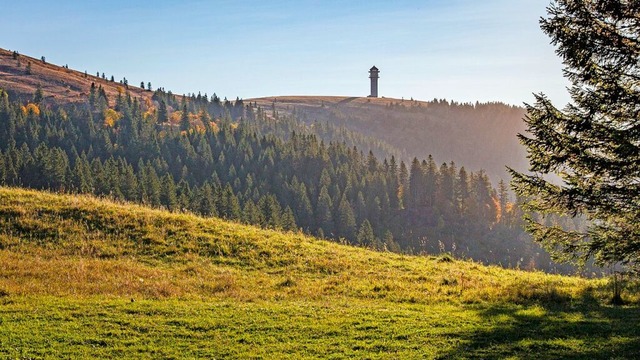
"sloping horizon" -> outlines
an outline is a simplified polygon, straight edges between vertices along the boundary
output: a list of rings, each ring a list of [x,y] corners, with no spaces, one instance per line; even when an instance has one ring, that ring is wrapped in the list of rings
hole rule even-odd
[[[163,87],[178,94],[215,92],[223,98],[254,98],[287,94],[316,96],[323,95],[367,96],[369,92],[368,69],[375,64],[380,70],[379,94],[386,97],[424,100],[445,99],[460,102],[502,102],[515,105],[533,101],[532,93],[544,92],[560,106],[568,101],[560,61],[538,25],[539,18],[545,15],[548,1],[536,0],[514,2],[498,0],[480,3],[468,0],[419,2],[415,1],[353,3],[304,1],[295,3],[286,1],[269,2],[187,1],[178,4],[162,0],[151,5],[118,1],[106,3],[70,1],[61,4],[34,0],[12,3],[4,8],[5,19],[0,26],[0,32],[13,35],[3,41],[0,47],[37,57],[44,56],[50,62],[93,74],[98,71],[119,80],[126,77],[131,85],[151,81],[153,87]],[[29,14],[30,21],[24,22],[24,14]]]

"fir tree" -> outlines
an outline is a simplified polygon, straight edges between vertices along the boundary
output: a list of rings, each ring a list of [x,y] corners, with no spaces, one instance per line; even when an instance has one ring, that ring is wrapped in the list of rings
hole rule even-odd
[[[167,106],[164,100],[160,100],[158,107],[157,118],[157,122],[161,124],[167,122],[168,122],[169,118],[168,117],[168,113]]]
[[[175,183],[172,176],[167,173],[162,178],[161,194],[160,199],[160,203],[168,209],[172,211],[176,210],[178,207],[178,201],[176,193],[176,188]]]
[[[637,268],[640,252],[640,160],[638,123],[640,98],[638,83],[640,71],[640,22],[640,7],[636,1],[600,1],[556,0],[548,9],[549,17],[541,20],[541,28],[550,37],[565,65],[564,74],[572,84],[569,90],[573,102],[561,110],[556,108],[544,94],[536,95],[536,103],[527,106],[526,124],[529,135],[520,135],[521,142],[527,147],[531,175],[511,171],[514,178],[514,187],[519,196],[526,198],[526,209],[542,214],[542,223],[528,217],[528,230],[553,253],[556,259],[583,262],[591,258],[599,265],[621,264]],[[544,219],[554,213],[569,215],[585,214],[591,223],[587,231],[567,231],[558,226],[545,226]],[[559,183],[550,182],[545,174],[556,174],[562,179]],[[615,289],[614,300],[620,300],[619,288]]]
[[[317,202],[316,209],[316,223],[319,228],[323,229],[323,233],[326,235],[333,234],[334,230],[334,225],[332,213],[332,202],[328,192],[326,186],[323,186],[320,191]]]
[[[356,222],[352,207],[351,206],[345,195],[343,195],[338,208],[336,223],[337,235],[345,238],[351,240],[353,240],[355,236],[356,226]]]
[[[33,98],[33,102],[37,104],[41,103],[44,97],[44,95],[41,86],[38,86],[34,94]]]
[[[184,131],[188,131],[190,127],[189,113],[187,107],[186,103],[184,103],[182,107],[182,113],[180,121],[180,130]]]
[[[377,240],[374,234],[373,229],[369,221],[365,220],[361,225],[357,236],[357,240],[358,244],[369,247],[376,247]]]
[[[281,226],[283,230],[288,231],[292,231],[296,230],[296,225],[295,218],[293,212],[289,206],[287,206],[282,215],[281,220]]]

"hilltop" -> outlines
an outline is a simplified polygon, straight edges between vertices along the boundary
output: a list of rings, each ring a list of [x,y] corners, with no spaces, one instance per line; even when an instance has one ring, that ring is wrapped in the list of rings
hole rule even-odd
[[[266,230],[211,218],[174,213],[83,196],[60,195],[12,188],[0,188],[0,357],[104,357],[329,358],[488,358],[521,357],[556,358],[569,356],[576,358],[633,357],[637,350],[640,312],[636,307],[615,308],[599,305],[606,293],[601,280],[589,280],[488,267],[472,262],[455,260],[446,254],[431,257],[401,255],[347,246],[298,234]]]
[[[398,157],[408,162],[413,158],[423,159],[431,155],[438,164],[453,161],[458,165],[475,171],[483,168],[495,183],[501,179],[508,180],[506,165],[524,172],[527,168],[526,153],[516,137],[517,133],[525,133],[523,118],[525,114],[524,108],[500,103],[459,103],[444,100],[422,101],[411,99],[323,96],[279,96],[244,100],[251,104],[266,109],[274,109],[279,113],[292,115],[310,125],[316,122],[332,124],[380,141]]]
[[[405,99],[336,96],[278,96],[244,100],[265,109],[275,108],[279,113],[292,115],[311,126],[315,122],[326,122],[364,136],[371,150],[381,157],[395,156],[408,162],[414,157],[422,159],[432,155],[437,163],[454,161],[458,165],[474,171],[484,169],[495,183],[500,179],[509,179],[504,168],[508,165],[521,172],[527,168],[526,154],[515,135],[524,131],[524,109],[499,103],[477,104],[460,104],[442,100],[424,101]],[[92,83],[103,88],[107,96],[112,99],[125,92],[142,103],[152,98],[154,92],[131,84],[125,85],[120,83],[120,78],[110,82],[111,75],[107,74],[104,79],[94,73],[86,73],[46,62],[20,53],[15,59],[12,51],[0,49],[0,89],[7,91],[13,98],[30,99],[39,87],[43,92],[46,104],[85,103]]]
[[[102,86],[108,96],[113,98],[126,91],[138,99],[150,99],[154,92],[135,86],[122,84],[117,80],[112,82],[109,77],[104,79],[93,74],[86,73],[49,63],[45,61],[21,54],[16,55],[11,51],[0,48],[0,88],[10,93],[14,98],[31,99],[38,88],[43,91],[45,102],[54,104],[81,103],[86,102],[92,82],[96,87]]]

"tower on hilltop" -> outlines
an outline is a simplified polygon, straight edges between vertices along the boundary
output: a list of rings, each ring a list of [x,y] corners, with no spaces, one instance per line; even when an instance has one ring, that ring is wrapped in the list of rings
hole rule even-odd
[[[369,76],[371,83],[371,92],[369,96],[370,97],[378,97],[378,86],[379,70],[374,65],[369,71],[370,76]]]

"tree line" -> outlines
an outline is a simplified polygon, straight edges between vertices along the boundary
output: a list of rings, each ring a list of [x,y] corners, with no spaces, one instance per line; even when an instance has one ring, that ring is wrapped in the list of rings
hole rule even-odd
[[[244,104],[242,100],[230,101],[198,94],[180,97],[158,88],[150,100],[141,100],[124,91],[111,100],[101,87],[93,84],[85,104],[60,106],[10,101],[7,92],[0,92],[0,184],[77,193],[88,193],[180,211],[189,211],[206,216],[215,216],[270,228],[304,232],[371,248],[414,253],[444,251],[490,263],[550,270],[553,266],[545,252],[523,235],[518,203],[511,200],[505,184],[493,187],[484,171],[470,171],[451,162],[437,165],[431,157],[423,160],[415,159],[408,165],[394,157],[381,159],[344,141],[326,141],[294,121],[277,122],[269,112]]]

